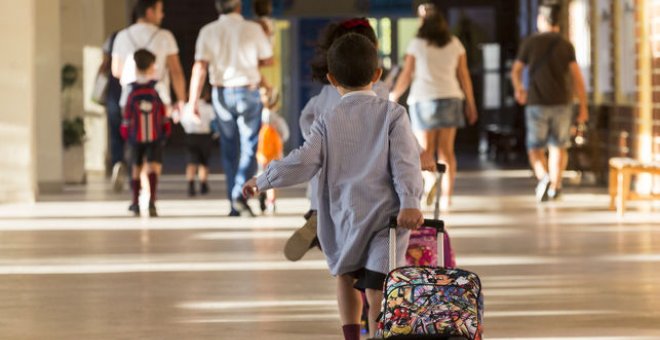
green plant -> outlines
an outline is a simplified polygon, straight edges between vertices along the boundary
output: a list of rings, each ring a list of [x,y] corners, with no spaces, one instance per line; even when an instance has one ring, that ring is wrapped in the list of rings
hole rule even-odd
[[[85,136],[85,131],[84,122],[81,117],[77,117],[70,119],[64,119],[62,124],[63,134],[63,142],[65,149],[71,146],[80,145],[84,142]]]

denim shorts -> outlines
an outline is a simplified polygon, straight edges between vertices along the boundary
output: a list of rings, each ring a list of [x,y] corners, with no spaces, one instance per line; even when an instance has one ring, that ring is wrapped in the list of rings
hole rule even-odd
[[[536,149],[545,148],[548,144],[555,147],[562,148],[568,148],[571,144],[570,128],[572,123],[573,118],[572,105],[566,105],[544,106],[542,105],[528,105],[525,110],[526,120],[526,143],[528,149]]]
[[[409,108],[413,130],[428,130],[442,128],[461,128],[465,126],[465,119],[463,107],[463,100],[456,98],[446,98],[440,99],[421,101],[411,104]]]

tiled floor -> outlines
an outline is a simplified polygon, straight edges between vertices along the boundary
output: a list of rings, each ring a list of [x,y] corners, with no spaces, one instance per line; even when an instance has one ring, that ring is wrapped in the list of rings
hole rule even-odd
[[[229,207],[220,194],[220,181],[214,181],[214,194],[208,199],[185,199],[182,195],[185,183],[176,177],[166,177],[161,188],[160,219],[128,218],[124,197],[108,193],[105,182],[92,182],[86,189],[69,187],[64,194],[50,197],[35,205],[0,205],[0,339],[340,339],[333,280],[326,271],[322,254],[315,250],[298,263],[286,262],[281,252],[284,241],[300,223],[307,207],[303,186],[282,191],[276,217],[233,219],[222,217]],[[466,172],[459,177],[454,211],[446,217],[460,266],[478,272],[483,280],[486,302],[486,339],[605,339],[660,339],[660,209],[644,203],[633,207],[622,222],[606,209],[608,201],[603,189],[567,188],[563,201],[537,207],[531,195],[532,182],[527,171],[495,171]]]

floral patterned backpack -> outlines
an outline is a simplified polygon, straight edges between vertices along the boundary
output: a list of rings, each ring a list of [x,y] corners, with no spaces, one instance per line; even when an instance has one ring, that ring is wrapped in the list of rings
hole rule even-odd
[[[383,308],[379,326],[379,333],[386,339],[430,339],[436,336],[440,339],[458,339],[481,340],[483,329],[483,302],[480,279],[476,274],[465,270],[426,266],[408,266],[392,269],[396,261],[395,251],[396,247],[396,217],[390,223],[390,272],[385,281]],[[444,223],[440,220],[425,220],[424,226],[436,228],[438,243],[438,263],[444,263],[443,238],[440,234],[444,232]]]

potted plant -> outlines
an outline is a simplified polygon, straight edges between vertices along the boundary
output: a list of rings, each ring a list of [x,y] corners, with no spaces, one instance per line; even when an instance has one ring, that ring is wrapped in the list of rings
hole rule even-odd
[[[85,163],[84,154],[85,126],[82,116],[71,116],[71,90],[76,83],[78,78],[78,69],[74,66],[70,64],[65,64],[62,69],[61,76],[63,103],[64,104],[63,113],[64,118],[62,123],[63,153],[64,182],[70,184],[80,184],[85,183]]]

